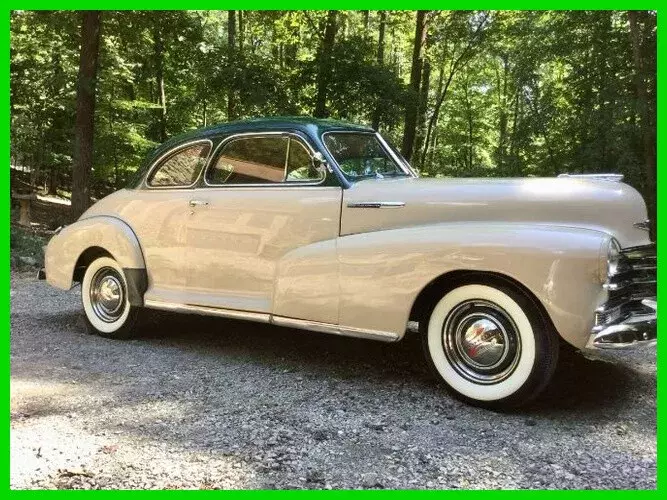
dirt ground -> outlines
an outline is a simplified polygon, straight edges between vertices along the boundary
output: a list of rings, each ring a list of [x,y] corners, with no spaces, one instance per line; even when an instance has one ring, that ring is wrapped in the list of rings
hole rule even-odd
[[[654,349],[589,356],[574,353],[563,357],[552,386],[535,406],[518,412],[501,414],[467,406],[451,398],[426,372],[418,339],[412,336],[397,344],[383,344],[236,321],[167,314],[149,314],[137,339],[117,342],[85,334],[78,288],[65,293],[36,280],[33,274],[13,273],[11,283],[11,488],[580,488],[656,488],[656,373]]]

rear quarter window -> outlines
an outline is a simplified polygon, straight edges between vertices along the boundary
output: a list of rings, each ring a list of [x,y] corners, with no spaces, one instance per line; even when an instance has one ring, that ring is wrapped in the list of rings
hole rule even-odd
[[[152,187],[187,187],[193,185],[197,180],[201,171],[205,164],[211,148],[210,142],[206,141],[182,147],[171,153],[160,162],[151,172],[147,180],[147,184]]]

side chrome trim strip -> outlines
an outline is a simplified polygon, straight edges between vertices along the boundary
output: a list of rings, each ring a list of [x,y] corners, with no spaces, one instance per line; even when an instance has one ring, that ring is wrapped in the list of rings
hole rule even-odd
[[[235,319],[249,320],[257,322],[270,323],[270,314],[266,313],[260,313],[236,310],[185,304],[178,304],[160,301],[150,300],[145,300],[144,306],[148,308],[177,312],[216,316]]]
[[[342,327],[338,325],[271,315],[267,313],[260,313],[185,304],[178,304],[153,300],[144,300],[144,307],[175,312],[206,315],[268,323],[275,325],[338,335],[375,340],[387,342],[393,342],[400,339],[400,335],[390,332],[362,329],[350,327]]]
[[[405,202],[395,201],[381,201],[377,202],[371,201],[365,201],[363,202],[349,202],[347,205],[348,208],[390,208],[388,209],[402,208],[405,206]]]
[[[376,340],[387,342],[393,342],[399,340],[400,336],[396,333],[347,327],[326,323],[276,316],[272,316],[271,323],[280,326],[302,329],[337,335]]]

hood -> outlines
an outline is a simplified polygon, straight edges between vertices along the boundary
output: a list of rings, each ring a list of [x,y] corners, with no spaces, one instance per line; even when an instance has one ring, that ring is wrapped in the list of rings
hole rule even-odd
[[[358,182],[344,192],[341,234],[351,234],[434,223],[455,222],[496,222],[542,224],[583,228],[607,233],[618,239],[623,248],[650,243],[648,231],[632,226],[647,219],[645,204],[640,194],[627,184],[607,180],[567,178],[527,178],[505,179],[476,178],[454,179],[409,178],[367,179]],[[399,208],[353,208],[348,205],[380,202],[405,203]]]

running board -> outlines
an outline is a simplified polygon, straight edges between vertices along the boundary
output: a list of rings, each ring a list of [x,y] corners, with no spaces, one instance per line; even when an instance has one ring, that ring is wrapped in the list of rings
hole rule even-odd
[[[272,324],[279,326],[301,329],[343,336],[375,340],[387,342],[395,342],[401,338],[397,333],[340,326],[333,324],[278,316],[265,313],[261,313],[186,304],[178,304],[152,300],[145,300],[144,305],[147,308],[181,313],[194,314],[252,321]]]

